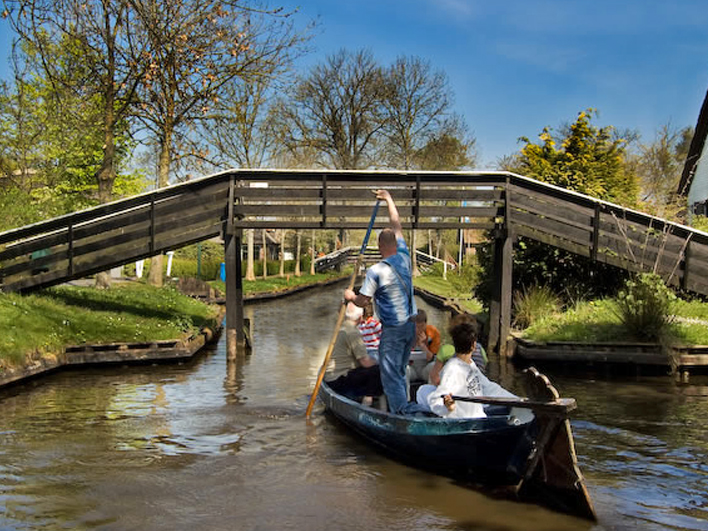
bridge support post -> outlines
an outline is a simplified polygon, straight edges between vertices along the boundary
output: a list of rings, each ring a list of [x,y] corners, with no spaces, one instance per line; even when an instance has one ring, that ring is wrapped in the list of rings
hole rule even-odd
[[[226,325],[227,359],[232,360],[237,358],[239,354],[245,353],[246,345],[245,341],[243,307],[242,263],[241,256],[242,238],[241,229],[225,233],[226,305]]]
[[[511,324],[512,284],[512,260],[513,238],[506,229],[501,231],[501,236],[495,239],[494,248],[494,268],[495,274],[493,292],[490,307],[488,351],[497,352],[502,356],[506,356],[506,346]]]

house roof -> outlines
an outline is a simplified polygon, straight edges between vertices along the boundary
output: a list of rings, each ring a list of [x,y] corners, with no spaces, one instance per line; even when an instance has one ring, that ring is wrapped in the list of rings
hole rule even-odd
[[[698,162],[700,160],[708,134],[708,92],[707,92],[700,111],[694,134],[689,150],[678,187],[677,194],[681,196],[687,196],[691,186]]]

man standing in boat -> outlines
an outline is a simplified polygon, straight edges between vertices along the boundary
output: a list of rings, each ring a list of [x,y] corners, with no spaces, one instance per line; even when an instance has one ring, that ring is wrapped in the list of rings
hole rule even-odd
[[[414,413],[425,409],[414,403],[408,404],[405,373],[409,360],[411,350],[415,342],[415,324],[412,319],[416,315],[417,311],[413,296],[412,269],[410,254],[405,242],[397,208],[389,192],[385,190],[376,190],[376,198],[387,202],[391,228],[384,229],[380,234],[378,240],[379,252],[384,259],[369,269],[359,293],[346,289],[343,298],[363,308],[373,297],[382,326],[382,333],[379,346],[379,357],[381,380],[390,411],[399,414]]]

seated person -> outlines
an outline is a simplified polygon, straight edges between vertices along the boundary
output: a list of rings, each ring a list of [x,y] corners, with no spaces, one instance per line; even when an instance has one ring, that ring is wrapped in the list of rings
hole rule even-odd
[[[440,383],[440,374],[442,369],[445,364],[455,353],[455,349],[453,345],[449,344],[444,344],[440,349],[436,355],[428,376],[428,383],[438,386]],[[472,359],[481,371],[486,375],[486,367],[488,360],[486,353],[480,342],[477,340],[475,348],[472,354]],[[470,315],[464,314],[459,314],[452,319],[450,325],[450,330],[462,322],[469,322],[476,325],[476,319]]]
[[[360,399],[364,397],[378,396],[382,394],[383,390],[381,385],[379,368],[377,362],[367,354],[361,335],[357,326],[362,318],[363,310],[350,302],[346,307],[345,319],[336,339],[326,373],[328,384],[334,391],[353,399]]]
[[[420,387],[417,396],[417,402],[422,405],[427,405],[433,413],[443,417],[452,418],[479,418],[486,417],[483,404],[468,402],[456,402],[452,397],[453,395],[462,397],[485,396],[516,398],[516,396],[504,389],[499,385],[487,379],[472,360],[472,354],[476,345],[477,335],[476,326],[468,321],[462,321],[450,330],[451,335],[455,349],[455,354],[444,366],[441,376],[441,383],[437,387],[428,384]]]
[[[363,309],[363,320],[357,325],[362,336],[363,341],[366,348],[367,354],[378,362],[378,351],[382,330],[382,326],[379,320],[374,315],[373,304],[370,300]]]
[[[435,326],[427,324],[427,315],[424,310],[419,309],[417,315],[414,317],[416,325],[416,341],[411,353],[409,361],[410,377],[410,381],[421,380],[427,383],[429,374],[433,366],[435,356],[439,351],[441,343],[441,336],[439,331]]]

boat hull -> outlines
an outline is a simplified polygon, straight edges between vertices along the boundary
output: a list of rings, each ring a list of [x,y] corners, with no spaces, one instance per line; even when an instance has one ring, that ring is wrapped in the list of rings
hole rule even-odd
[[[500,415],[477,419],[448,419],[437,417],[415,417],[391,414],[361,404],[336,393],[324,383],[320,395],[327,410],[339,420],[365,438],[399,459],[417,466],[474,483],[489,484],[516,484],[520,479],[521,471],[532,449],[536,428],[535,423],[515,424],[511,415]]]

